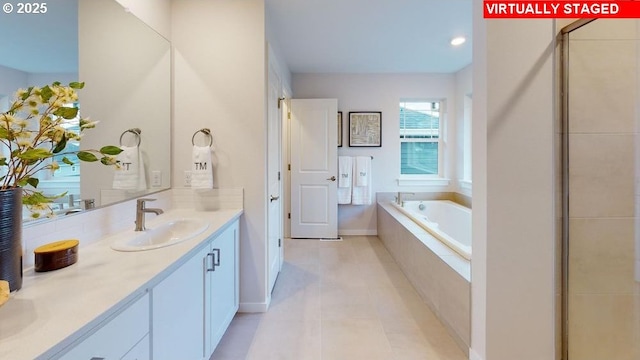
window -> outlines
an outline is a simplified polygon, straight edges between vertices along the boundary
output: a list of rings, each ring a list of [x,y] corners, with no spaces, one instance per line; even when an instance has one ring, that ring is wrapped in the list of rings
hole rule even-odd
[[[472,178],[472,143],[471,139],[472,135],[472,95],[470,94],[465,96],[464,103],[463,135],[463,175],[462,180],[464,181],[471,182]]]
[[[441,168],[441,123],[442,117],[440,101],[400,101],[400,131],[401,153],[401,175],[419,175],[436,176],[440,174]]]

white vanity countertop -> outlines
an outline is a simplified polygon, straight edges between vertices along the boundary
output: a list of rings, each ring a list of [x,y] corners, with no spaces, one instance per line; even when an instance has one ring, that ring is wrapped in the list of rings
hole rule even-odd
[[[180,243],[153,250],[134,252],[118,252],[110,248],[113,237],[79,248],[77,263],[65,268],[50,272],[37,273],[32,269],[25,270],[22,289],[11,294],[11,299],[0,308],[0,359],[12,360],[33,359],[46,359],[56,354],[77,339],[84,332],[96,326],[116,312],[119,307],[136,299],[145,293],[147,288],[152,287],[196,252],[207,238],[218,233],[242,214],[242,209],[205,212],[181,209],[168,211],[164,214],[147,220],[149,225],[174,217],[196,217],[210,220],[209,228],[199,235]]]

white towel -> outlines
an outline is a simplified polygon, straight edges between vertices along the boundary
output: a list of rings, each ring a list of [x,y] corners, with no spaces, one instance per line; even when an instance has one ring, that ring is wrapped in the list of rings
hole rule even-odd
[[[351,187],[352,183],[352,158],[347,156],[338,156],[338,168],[339,166],[338,172],[339,176],[338,181],[338,188],[344,188]]]
[[[369,180],[370,174],[369,174],[371,167],[371,158],[367,156],[367,157],[363,156],[359,156],[355,158],[355,167],[354,176],[356,179],[356,186],[360,186],[360,187],[369,185]]]
[[[192,166],[191,189],[213,189],[213,173],[212,160],[211,147],[207,146],[193,146],[192,159]]]
[[[338,200],[338,204],[350,204],[352,196],[352,172],[353,162],[351,157],[344,156],[340,156],[338,159],[338,175],[339,175],[337,192]]]
[[[371,177],[371,157],[356,157],[353,166],[354,175],[353,178],[352,201],[352,205],[370,205],[372,202],[372,188],[370,179]],[[357,183],[362,182],[366,180],[366,185],[362,186]]]
[[[115,170],[113,182],[113,189],[127,190],[134,191],[139,191],[147,189],[145,169],[142,155],[139,146],[128,147],[126,146],[121,146],[122,152],[116,156],[121,168]]]

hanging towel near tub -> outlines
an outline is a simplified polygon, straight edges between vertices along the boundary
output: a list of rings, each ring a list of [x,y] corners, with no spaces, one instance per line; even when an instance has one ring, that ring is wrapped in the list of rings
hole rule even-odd
[[[338,159],[339,172],[338,187],[345,188],[352,187],[352,158],[347,156],[339,156]]]
[[[211,146],[193,146],[192,157],[192,170],[191,189],[213,189],[213,171],[211,150]]]
[[[115,189],[126,190],[133,191],[141,191],[147,189],[145,169],[142,154],[139,146],[127,147],[129,146],[121,146],[122,151],[116,158],[119,163],[119,167],[115,170],[112,188]]]
[[[367,156],[359,156],[355,158],[355,167],[354,176],[356,179],[356,183],[355,185],[360,187],[369,186],[369,180],[370,174],[369,174],[371,167],[371,158]]]
[[[350,204],[352,195],[352,174],[353,162],[351,157],[345,156],[339,156],[338,159],[338,187],[337,191],[338,197],[338,204]]]
[[[371,157],[356,157],[353,166],[353,175],[352,204],[355,205],[370,205],[372,201]]]

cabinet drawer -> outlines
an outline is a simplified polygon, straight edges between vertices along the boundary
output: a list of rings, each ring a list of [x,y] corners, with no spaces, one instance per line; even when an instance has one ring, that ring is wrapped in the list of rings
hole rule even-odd
[[[144,338],[149,331],[149,295],[147,293],[114,317],[104,324],[100,326],[98,330],[87,338],[83,340],[60,358],[66,360],[88,360],[95,358],[107,360],[120,359],[126,354]]]

